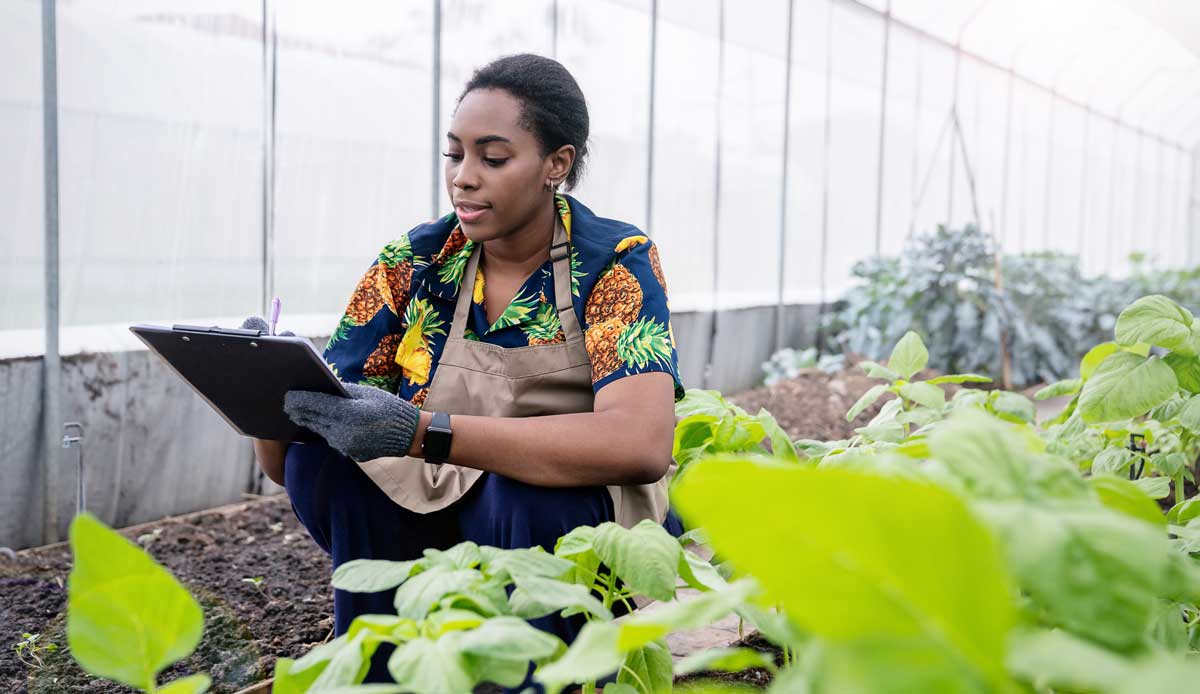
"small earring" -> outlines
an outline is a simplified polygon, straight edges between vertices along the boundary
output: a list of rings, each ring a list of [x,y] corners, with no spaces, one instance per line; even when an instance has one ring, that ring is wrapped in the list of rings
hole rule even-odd
[[[553,192],[557,185],[557,182],[552,179],[548,179],[544,185],[544,189],[549,192]]]

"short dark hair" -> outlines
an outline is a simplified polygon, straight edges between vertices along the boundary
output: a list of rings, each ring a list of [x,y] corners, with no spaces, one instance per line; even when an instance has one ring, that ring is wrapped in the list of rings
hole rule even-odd
[[[476,70],[459,97],[458,104],[469,92],[480,89],[497,89],[506,91],[522,103],[521,126],[533,133],[541,145],[543,157],[566,144],[574,145],[576,154],[573,166],[565,180],[566,189],[573,189],[581,177],[588,152],[589,116],[585,98],[577,82],[561,63],[546,57],[527,53],[502,57]]]

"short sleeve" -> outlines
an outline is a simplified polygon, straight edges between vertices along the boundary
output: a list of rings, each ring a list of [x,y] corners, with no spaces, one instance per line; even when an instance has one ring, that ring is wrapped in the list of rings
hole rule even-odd
[[[400,366],[394,361],[403,333],[402,317],[411,295],[413,258],[407,235],[384,247],[356,285],[345,310],[325,348],[323,356],[343,382],[370,385],[395,393],[400,381]]]
[[[678,358],[670,316],[666,285],[657,248],[646,236],[631,236],[620,241],[615,247],[616,255],[601,271],[585,303],[584,315],[586,345],[592,364],[593,390],[597,392],[606,385],[623,377],[652,372],[670,373],[674,381],[676,402],[683,397],[684,390],[678,371]]]

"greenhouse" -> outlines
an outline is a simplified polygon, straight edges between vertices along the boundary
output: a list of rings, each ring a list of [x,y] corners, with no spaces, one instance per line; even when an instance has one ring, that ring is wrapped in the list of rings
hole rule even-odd
[[[1200,3],[1189,0],[4,0],[0,6],[0,378],[0,642],[0,683],[14,692],[213,694],[703,693],[1180,693],[1200,687],[1200,39]]]

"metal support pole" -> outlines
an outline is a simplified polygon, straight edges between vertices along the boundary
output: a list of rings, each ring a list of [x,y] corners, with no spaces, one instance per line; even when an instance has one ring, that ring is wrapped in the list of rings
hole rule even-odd
[[[558,57],[559,8],[559,0],[553,0],[551,8],[552,55],[557,61]],[[657,0],[654,0],[654,9],[652,16],[656,15],[657,7]]]
[[[59,199],[58,190],[58,131],[56,11],[56,0],[42,0],[42,60],[44,191],[45,349],[43,363],[42,431],[44,458],[42,467],[43,477],[42,542],[48,544],[59,541],[57,498],[58,484],[58,463],[61,459],[61,440],[58,426],[61,416],[61,369],[59,339],[60,321]]]
[[[880,255],[882,251],[882,227],[884,196],[884,178],[887,114],[889,87],[890,40],[891,28],[891,0],[888,0],[883,16],[884,28],[884,37],[882,55],[880,110],[880,122],[878,142],[875,235],[874,251],[876,255]]]
[[[711,270],[713,279],[712,312],[709,337],[704,370],[702,378],[702,387],[708,389],[712,387],[712,374],[720,311],[719,294],[719,272],[720,268],[719,257],[722,157],[722,122],[721,113],[724,90],[725,70],[725,16],[726,4],[725,0],[720,0],[718,11],[718,66],[716,92],[716,117],[714,170],[712,262]]]
[[[262,174],[262,217],[261,222],[262,292],[261,299],[262,315],[268,316],[275,287],[274,276],[274,234],[276,150],[276,138],[275,127],[276,119],[277,73],[276,68],[277,52],[274,0],[262,0],[262,47],[263,119],[262,147],[263,151]]]
[[[949,151],[947,194],[947,209],[945,223],[948,227],[952,224],[954,209],[956,162],[957,158],[955,149],[952,145]],[[962,60],[961,46],[956,45],[954,49],[955,53],[955,60],[951,109],[953,125],[955,132],[951,134],[957,136],[958,121],[957,120],[961,64]]]
[[[1052,92],[1050,105],[1046,153],[1044,193],[1043,228],[1041,250],[1045,251],[1050,249],[1051,203],[1053,196],[1053,171],[1055,144],[1056,113],[1058,101],[1056,92]]]
[[[910,172],[910,181],[909,202],[912,212],[910,216],[910,222],[906,239],[912,238],[916,230],[917,195],[920,172],[919,157],[921,140],[922,92],[923,81],[922,76],[922,50],[924,46],[923,42],[917,42],[916,72],[913,119],[913,145]]]
[[[1087,226],[1088,176],[1090,169],[1088,156],[1090,131],[1091,113],[1090,108],[1084,111],[1083,142],[1081,161],[1079,215],[1078,235],[1076,247],[1082,271]]]
[[[442,126],[440,113],[442,68],[441,64],[442,44],[442,0],[432,0],[433,10],[432,82],[431,179],[430,219],[439,218],[440,192],[443,185],[441,172],[442,168],[440,158],[441,132]]]
[[[782,165],[778,256],[777,277],[777,296],[774,326],[775,330],[774,347],[776,351],[784,348],[785,298],[784,300],[787,245],[787,211],[790,145],[790,104],[792,65],[794,5],[796,0],[788,0],[785,60]]]
[[[823,137],[822,168],[821,235],[819,249],[820,257],[818,322],[816,336],[816,346],[820,350],[824,337],[823,324],[828,301],[828,265],[830,206],[831,138],[832,105],[831,101],[832,89],[832,33],[834,6],[834,0],[829,0],[826,27],[825,106],[825,113]]]
[[[1010,170],[1011,148],[1012,117],[1015,82],[1015,73],[1010,69],[1008,82],[1004,142],[1004,155],[1002,165],[1001,197],[1000,206],[1000,223],[998,231],[999,248],[1004,249],[1007,245],[1008,219],[1008,205]]]
[[[648,121],[647,130],[648,134],[646,168],[645,225],[646,235],[652,238],[654,233],[652,220],[653,208],[653,196],[655,127],[657,45],[659,0],[652,0],[651,11],[650,60]],[[557,0],[555,0],[555,33],[557,37]],[[557,38],[554,43],[557,47]]]
[[[1109,203],[1109,213],[1105,267],[1106,274],[1111,274],[1113,269],[1114,238],[1117,232],[1115,221],[1115,209],[1117,172],[1119,168],[1117,160],[1117,147],[1119,140],[1119,126],[1114,124],[1110,172]]]

